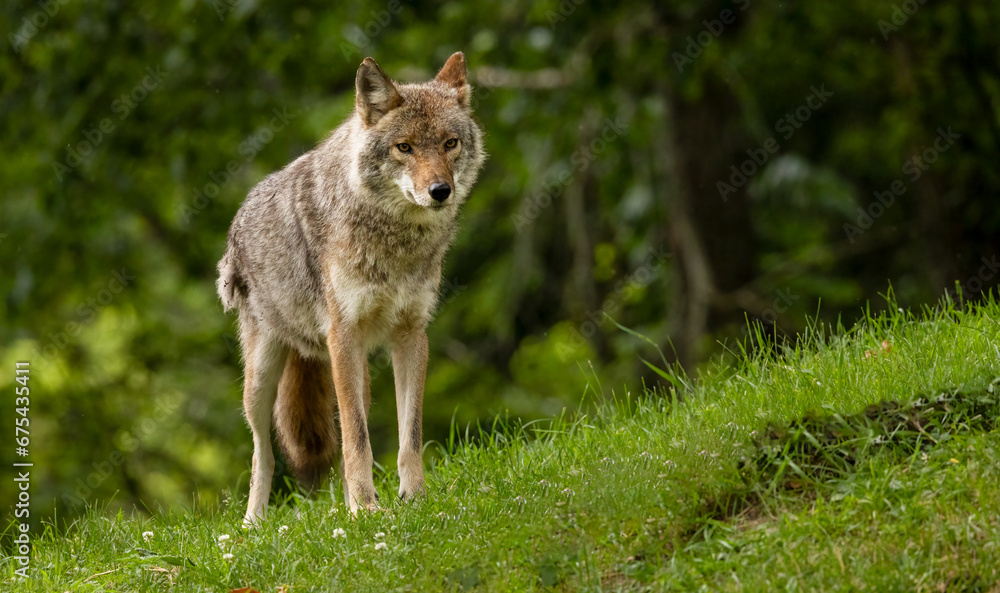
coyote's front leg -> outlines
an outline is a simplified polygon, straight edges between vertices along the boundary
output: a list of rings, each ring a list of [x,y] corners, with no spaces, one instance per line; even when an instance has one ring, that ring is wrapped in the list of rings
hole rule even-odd
[[[408,328],[396,333],[392,354],[395,383],[399,433],[398,469],[400,477],[399,497],[406,500],[424,492],[424,474],[422,460],[422,405],[428,358],[428,342],[425,330],[421,326],[418,330]]]
[[[367,377],[367,355],[362,334],[355,329],[335,326],[328,336],[328,344],[342,432],[343,472],[349,506],[353,513],[360,507],[371,509],[376,508],[377,496],[373,481],[373,458],[367,425],[367,415],[370,399]]]
[[[288,347],[270,338],[251,321],[243,316],[243,348],[246,361],[245,366],[244,407],[247,420],[252,431],[254,448],[253,452],[248,505],[244,520],[244,526],[251,526],[264,517],[272,484],[274,461],[271,437],[271,420],[279,382],[288,352]]]

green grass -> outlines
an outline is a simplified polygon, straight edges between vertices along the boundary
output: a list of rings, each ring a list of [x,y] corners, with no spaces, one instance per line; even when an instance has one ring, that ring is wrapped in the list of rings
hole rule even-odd
[[[261,528],[242,530],[243,495],[220,508],[156,515],[150,518],[106,517],[97,509],[57,532],[53,527],[35,539],[31,580],[15,583],[9,561],[0,589],[26,591],[220,591],[250,586],[260,591],[426,591],[449,590],[500,591],[1000,591],[1000,436],[996,429],[1000,367],[1000,304],[991,302],[961,310],[950,303],[918,315],[895,311],[834,335],[817,328],[783,351],[761,347],[710,365],[694,380],[679,377],[677,394],[617,394],[581,413],[523,427],[476,431],[455,446],[445,446],[427,476],[429,498],[410,505],[392,503],[382,511],[353,518],[327,494],[312,500],[292,499],[276,506]],[[382,500],[392,500],[395,486],[391,473],[381,481]]]

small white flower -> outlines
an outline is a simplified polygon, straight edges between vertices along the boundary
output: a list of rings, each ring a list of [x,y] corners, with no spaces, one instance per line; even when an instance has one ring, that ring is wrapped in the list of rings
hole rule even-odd
[[[387,549],[387,544],[384,542],[380,542],[375,545],[374,549],[377,550],[383,550]]]
[[[220,544],[224,543],[230,540],[230,535],[226,534],[221,534],[223,535],[219,535],[217,539]]]
[[[334,528],[332,536],[333,538],[337,538],[341,537],[346,538],[346,533],[344,529],[340,528]]]
[[[234,559],[234,555],[230,553],[227,553],[223,554],[222,558],[227,561],[231,561]]]
[[[289,529],[290,528],[286,525],[281,525],[278,530],[278,532],[282,534],[287,532]]]
[[[154,537],[154,533],[151,531],[144,531],[142,535],[144,541],[148,542]]]
[[[562,491],[563,494],[567,496],[572,497],[575,493],[572,489],[568,488],[567,488]]]
[[[515,503],[520,503],[522,504],[526,502],[524,497],[520,496],[517,496],[514,500]]]
[[[374,534],[374,538],[376,539],[380,539],[385,537],[385,533],[383,532],[378,532]]]

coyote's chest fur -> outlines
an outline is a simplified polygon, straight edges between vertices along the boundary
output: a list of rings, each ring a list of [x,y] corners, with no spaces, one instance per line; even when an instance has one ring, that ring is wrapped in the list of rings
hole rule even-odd
[[[389,330],[402,323],[424,324],[428,320],[435,306],[443,256],[454,235],[454,220],[450,218],[409,219],[395,212],[388,212],[379,208],[359,206],[342,213],[337,227],[345,231],[330,243],[324,265],[336,311],[331,312],[340,320],[367,330],[369,343],[373,345],[382,341]]]

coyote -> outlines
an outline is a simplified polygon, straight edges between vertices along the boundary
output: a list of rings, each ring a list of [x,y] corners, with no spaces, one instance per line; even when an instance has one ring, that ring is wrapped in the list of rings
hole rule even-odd
[[[428,356],[426,329],[437,301],[443,258],[455,236],[457,211],[468,196],[485,159],[483,134],[472,116],[465,55],[454,53],[432,81],[405,85],[390,80],[372,58],[365,58],[357,71],[355,112],[319,145],[251,189],[229,229],[226,252],[219,263],[218,292],[226,310],[237,309],[245,371],[243,404],[254,444],[246,525],[265,516],[274,468],[271,434],[272,413],[280,444],[300,484],[312,488],[326,479],[340,447],[344,497],[352,512],[377,507],[367,420],[371,400],[367,353],[378,345],[390,348],[395,382],[399,435],[399,497],[409,499],[425,491],[422,452],[422,406]],[[339,409],[340,439],[334,421]]]

